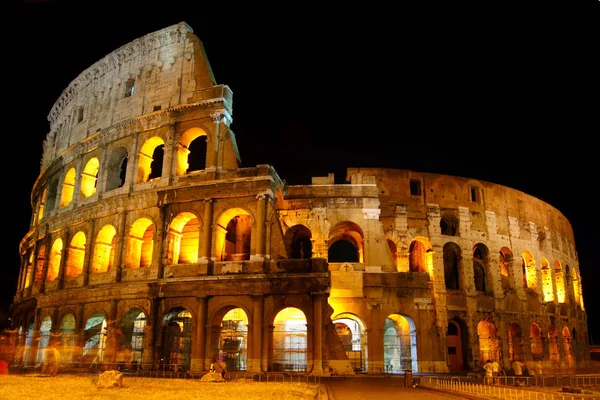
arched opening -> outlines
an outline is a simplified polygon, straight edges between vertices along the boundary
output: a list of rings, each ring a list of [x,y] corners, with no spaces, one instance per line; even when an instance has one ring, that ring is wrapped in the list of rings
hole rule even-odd
[[[391,314],[386,319],[384,323],[384,372],[391,373],[399,373],[405,370],[411,370],[414,372],[418,372],[416,330],[414,323],[411,319],[398,314]]]
[[[99,170],[99,161],[97,157],[92,157],[86,164],[83,170],[81,175],[80,192],[80,198],[86,198],[91,196],[96,193],[97,187],[97,178]]]
[[[50,338],[52,325],[52,321],[50,317],[46,316],[42,321],[40,325],[40,336],[38,344],[37,363],[43,363],[47,358],[47,353],[46,351],[49,346],[50,342]]]
[[[511,288],[510,272],[512,268],[513,260],[513,256],[511,250],[503,246],[500,250],[499,261],[500,259],[500,273],[502,288],[505,293]]]
[[[107,166],[108,172],[107,170],[106,192],[119,188],[123,186],[125,182],[128,162],[128,150],[124,147],[119,147],[112,152]]]
[[[285,234],[285,240],[291,259],[308,259],[312,258],[312,244],[311,240],[312,234],[310,230],[305,226],[300,223],[289,228]]]
[[[95,312],[86,322],[84,332],[85,338],[82,363],[86,366],[96,366],[103,363],[103,359],[106,345],[107,335],[107,322],[105,316],[99,312]]]
[[[363,253],[363,233],[359,226],[352,222],[346,221],[338,224],[331,229],[329,236],[328,259],[329,262],[364,262]]]
[[[188,161],[189,166],[187,172],[188,173],[205,169],[207,150],[207,135],[201,135],[195,139],[190,142],[188,149],[189,150]]]
[[[393,263],[396,269],[396,271],[399,271],[399,263],[396,243],[392,240],[388,238],[387,240],[388,248],[389,248],[392,255]]]
[[[252,227],[252,220],[249,214],[246,210],[239,208],[232,208],[223,213],[219,218],[215,233],[216,237],[216,255],[218,260],[223,261],[237,261],[250,259]]]
[[[125,369],[136,370],[142,365],[143,359],[143,344],[145,335],[146,319],[145,313],[137,308],[133,308],[124,316],[121,326],[121,330],[117,340],[117,355],[116,359],[117,365],[117,369],[121,370]]]
[[[61,260],[62,254],[63,244],[62,239],[58,238],[53,243],[50,254],[50,258],[48,266],[47,277],[47,281],[50,282],[54,281],[58,277]]]
[[[460,272],[462,269],[462,257],[460,248],[456,243],[449,242],[444,245],[443,250],[444,276],[446,288],[448,290],[464,290]]]
[[[76,327],[74,315],[69,313],[64,315],[61,321],[59,328],[60,332],[61,342],[59,349],[62,361],[64,365],[70,365],[73,360],[73,355],[75,348],[75,331]]]
[[[158,137],[153,137],[146,140],[140,151],[138,161],[138,171],[136,179],[136,183],[142,183],[162,176],[162,167],[164,155],[164,142],[162,138]]]
[[[571,341],[572,341],[571,335],[568,327],[564,326],[562,330],[563,349],[565,366],[568,368],[574,367],[574,361],[573,356],[572,345]]]
[[[548,329],[548,344],[549,356],[553,371],[559,370],[560,356],[560,350],[558,342],[558,331],[555,325],[550,325]]]
[[[536,289],[538,287],[537,276],[537,272],[536,267],[535,260],[532,255],[529,251],[524,251],[522,254],[522,262],[523,284],[524,288]]]
[[[565,303],[566,297],[564,278],[561,265],[557,259],[554,264],[554,272],[556,284],[556,291],[557,299],[559,303]]]
[[[449,320],[447,331],[447,346],[449,370],[451,372],[459,372],[466,371],[465,360],[467,360],[468,338],[467,328],[463,321]]]
[[[79,230],[73,237],[70,244],[68,251],[68,256],[67,261],[65,267],[65,278],[71,278],[76,277],[82,273],[85,259],[86,239],[85,233]]]
[[[42,244],[40,244],[38,248],[36,265],[35,269],[34,282],[35,285],[40,285],[43,280],[43,268],[46,256],[46,246]]]
[[[167,264],[181,264],[196,263],[198,258],[200,223],[198,218],[193,214],[189,212],[184,212],[177,215],[171,223],[168,230],[167,247]]]
[[[221,323],[221,328],[219,342],[219,358],[225,361],[227,369],[231,371],[241,371],[246,370],[247,365],[248,323],[248,317],[242,308],[234,308],[227,312],[224,316]]]
[[[367,372],[368,365],[367,342],[367,332],[364,324],[357,316],[350,314],[342,314],[332,319],[337,333],[344,346],[345,352],[352,367],[355,372]]]
[[[128,246],[126,260],[126,268],[128,269],[143,268],[151,266],[153,247],[154,225],[150,219],[146,218],[140,218],[133,223],[130,229],[128,240]]]
[[[182,308],[176,308],[165,315],[163,319],[162,332],[163,343],[161,361],[161,370],[178,371],[188,371],[190,367],[192,340],[193,333],[192,328],[192,316],[190,312]]]
[[[509,359],[511,362],[517,360],[524,361],[524,353],[523,349],[524,343],[521,327],[517,323],[513,323],[509,325],[508,333]]]
[[[72,202],[74,193],[75,182],[76,176],[76,172],[75,168],[70,168],[65,175],[62,186],[61,195],[60,205],[59,206],[61,209],[67,206]]]
[[[490,280],[488,279],[489,261],[488,254],[489,254],[488,250],[486,246],[478,242],[473,248],[473,264],[474,280],[475,290],[480,292],[491,293],[492,291],[492,286]]]
[[[483,320],[478,323],[477,332],[479,339],[479,358],[481,365],[487,360],[501,360],[500,342],[496,326],[491,321]]]
[[[542,332],[540,327],[537,323],[532,323],[530,329],[531,351],[534,360],[543,360],[543,350]]]
[[[97,236],[94,248],[94,257],[91,269],[91,274],[102,273],[107,272],[113,268],[114,252],[116,244],[116,230],[114,226],[110,225],[105,225],[100,230]]]
[[[307,321],[305,315],[299,308],[289,307],[280,311],[274,319],[273,328],[273,351],[272,356],[271,371],[277,371],[302,372],[306,371],[307,363]]]
[[[409,272],[425,272],[429,273],[431,271],[428,267],[428,250],[422,242],[418,240],[414,240],[410,243],[409,250]]]
[[[458,236],[459,228],[459,220],[453,213],[447,212],[442,215],[440,221],[440,227],[442,235],[453,236]]]

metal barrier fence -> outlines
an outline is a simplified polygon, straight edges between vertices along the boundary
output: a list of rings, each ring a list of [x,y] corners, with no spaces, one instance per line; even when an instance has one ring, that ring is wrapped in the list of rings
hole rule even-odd
[[[475,383],[455,377],[444,377],[422,376],[419,380],[420,386],[452,391],[456,391],[478,396],[511,400],[593,400],[600,399],[600,394],[574,393],[559,393],[537,390],[535,388],[513,387],[502,385],[485,385],[481,383]],[[597,386],[600,377],[574,377],[546,377],[549,378],[556,378],[569,379],[569,382],[593,382]],[[509,379],[519,379],[516,377],[501,377]],[[540,386],[562,386],[545,384]],[[522,377],[521,379],[534,377]]]

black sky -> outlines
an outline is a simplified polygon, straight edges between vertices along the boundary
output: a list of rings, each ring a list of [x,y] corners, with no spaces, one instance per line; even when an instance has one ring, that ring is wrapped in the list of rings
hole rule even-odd
[[[470,5],[466,8],[422,2],[417,5],[408,2],[391,8],[370,6],[336,8],[289,2],[284,9],[254,5],[237,8],[231,3],[206,8],[203,2],[139,2],[96,2],[24,1],[20,25],[14,32],[18,56],[11,60],[18,85],[14,103],[16,128],[4,131],[15,151],[6,152],[3,162],[10,187],[4,208],[12,217],[5,246],[10,257],[1,276],[0,301],[7,306],[15,294],[19,265],[18,244],[28,230],[31,213],[29,196],[40,169],[42,143],[49,129],[47,115],[59,95],[79,73],[112,51],[134,39],[185,20],[203,42],[217,82],[231,86],[233,93],[233,125],[244,167],[269,163],[291,184],[310,184],[310,177],[335,173],[337,183],[344,180],[346,167],[386,167],[464,176],[505,185],[528,193],[558,208],[574,226],[591,338],[600,343],[600,291],[594,287],[599,275],[594,256],[600,222],[597,200],[598,174],[598,52],[600,1],[566,2],[535,8]]]

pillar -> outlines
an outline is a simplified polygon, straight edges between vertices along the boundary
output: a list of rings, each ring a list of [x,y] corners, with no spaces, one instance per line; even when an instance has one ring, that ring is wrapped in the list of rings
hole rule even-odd
[[[251,323],[249,326],[249,336],[248,340],[249,346],[248,350],[247,369],[248,372],[260,372],[267,371],[261,369],[263,330],[263,321],[264,299],[262,295],[253,297],[253,309]]]
[[[313,295],[313,321],[314,319],[313,328],[313,363],[312,374],[317,375],[323,374],[323,302],[326,297],[321,293]]]

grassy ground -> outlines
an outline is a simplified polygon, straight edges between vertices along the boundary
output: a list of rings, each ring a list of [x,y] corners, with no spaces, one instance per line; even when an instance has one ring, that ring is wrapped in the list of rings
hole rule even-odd
[[[244,400],[313,400],[319,392],[319,385],[314,383],[305,383],[257,382],[249,380],[235,380],[224,382],[203,382],[199,380],[123,377],[123,388],[96,388],[97,376],[88,376],[66,375],[60,374],[54,377],[38,375],[0,375],[0,399],[7,400],[85,400],[90,399],[123,400],[134,400],[138,399],[149,400],[217,400],[224,399],[233,400],[237,399]]]

